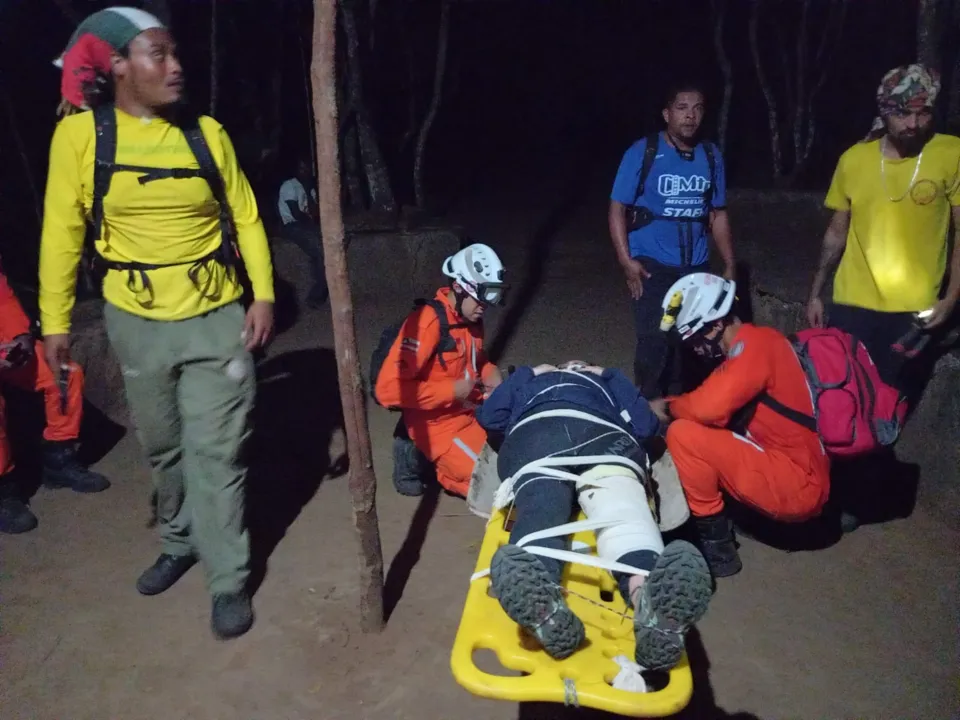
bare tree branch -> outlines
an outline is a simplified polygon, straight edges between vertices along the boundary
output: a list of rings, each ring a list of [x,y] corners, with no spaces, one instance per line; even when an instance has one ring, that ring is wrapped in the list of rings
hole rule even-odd
[[[808,105],[805,93],[805,76],[807,72],[807,29],[810,0],[802,0],[796,51],[796,74],[793,131],[794,157],[794,169],[798,168],[802,161],[802,152],[805,126],[804,117]]]
[[[787,115],[792,117],[795,110],[794,74],[795,70],[790,61],[789,45],[784,35],[781,22],[775,21],[772,24],[776,37],[776,41],[781,67],[782,80],[784,87],[784,96],[786,103],[785,111]]]
[[[767,107],[768,123],[772,156],[773,179],[778,182],[783,175],[782,154],[780,143],[779,118],[775,98],[763,69],[763,64],[759,44],[759,19],[762,0],[752,0],[752,5],[748,28],[749,42],[756,73]]]
[[[437,115],[442,98],[442,93],[446,67],[450,20],[450,11],[451,3],[447,0],[441,0],[441,7],[439,23],[436,61],[431,101],[419,134],[416,147],[414,163],[414,181],[415,201],[417,206],[422,209],[425,205],[425,197],[423,187],[423,174],[424,152],[428,135]]]
[[[831,0],[830,8],[826,25],[817,54],[817,64],[819,68],[819,75],[809,94],[807,102],[807,125],[806,142],[802,156],[804,162],[808,159],[813,147],[816,135],[816,128],[815,105],[816,99],[825,83],[833,59],[840,45],[849,0]]]
[[[724,43],[724,32],[727,9],[727,0],[711,0],[711,8],[713,20],[713,42],[718,61],[724,81],[723,96],[719,113],[718,124],[718,142],[722,153],[726,151],[727,138],[730,110],[732,102],[733,86],[733,80],[732,65]]]
[[[349,100],[354,112],[360,150],[372,207],[376,211],[392,213],[396,210],[396,203],[385,162],[379,147],[376,135],[370,122],[364,100],[362,84],[362,60],[358,26],[353,1],[342,4],[340,16],[346,39],[347,68],[348,76]]]

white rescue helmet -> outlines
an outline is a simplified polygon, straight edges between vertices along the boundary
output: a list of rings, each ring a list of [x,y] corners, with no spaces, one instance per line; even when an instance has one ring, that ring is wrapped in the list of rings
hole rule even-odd
[[[444,261],[442,268],[444,275],[457,282],[472,298],[485,305],[501,305],[507,285],[504,281],[505,269],[497,254],[488,245],[477,243],[464,248]]]
[[[676,282],[667,292],[661,302],[664,313],[660,329],[666,331],[675,325],[681,339],[686,340],[711,323],[726,317],[731,312],[736,292],[736,283],[713,274],[700,272],[687,275]]]

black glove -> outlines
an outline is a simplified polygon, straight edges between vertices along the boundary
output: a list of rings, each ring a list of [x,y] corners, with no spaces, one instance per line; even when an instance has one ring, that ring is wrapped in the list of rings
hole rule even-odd
[[[34,356],[34,341],[31,335],[28,333],[15,337],[8,347],[4,362],[4,366],[9,369],[13,369],[21,367],[27,364]]]

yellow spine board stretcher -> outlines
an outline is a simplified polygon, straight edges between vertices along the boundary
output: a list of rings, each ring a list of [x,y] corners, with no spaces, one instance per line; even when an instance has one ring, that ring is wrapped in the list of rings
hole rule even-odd
[[[669,673],[669,681],[664,689],[642,693],[616,689],[610,684],[621,669],[613,659],[621,654],[633,661],[635,648],[632,610],[626,606],[612,576],[605,570],[584,565],[567,563],[561,584],[569,591],[566,598],[571,610],[584,622],[586,641],[574,654],[563,660],[554,660],[504,612],[496,598],[490,595],[490,574],[473,580],[469,588],[462,617],[452,650],[451,669],[456,681],[473,694],[483,697],[516,702],[552,702],[578,705],[632,717],[650,718],[670,716],[684,709],[690,701],[693,689],[692,675],[686,654]],[[493,555],[500,546],[509,542],[509,506],[495,512],[488,523],[476,566],[477,574],[490,568]],[[473,659],[476,650],[491,650],[505,668],[523,673],[515,677],[490,674],[479,669]],[[596,536],[591,530],[573,535],[573,547],[596,556]]]

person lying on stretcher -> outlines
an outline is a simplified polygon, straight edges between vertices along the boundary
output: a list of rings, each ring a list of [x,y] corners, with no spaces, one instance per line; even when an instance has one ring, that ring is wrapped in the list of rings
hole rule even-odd
[[[598,555],[613,572],[626,603],[633,608],[637,664],[648,670],[670,669],[681,659],[686,631],[704,615],[712,590],[711,576],[704,558],[692,544],[677,540],[665,547],[650,505],[646,454],[641,443],[661,432],[661,424],[635,386],[619,371],[570,361],[559,366],[520,367],[495,389],[478,411],[477,420],[489,433],[505,433],[498,455],[498,472],[503,481],[495,505],[502,508],[512,500],[516,516],[509,543],[497,549],[490,569],[492,588],[507,615],[537,638],[547,653],[558,660],[573,654],[584,641],[585,631],[581,620],[569,609],[560,586],[563,564],[555,555],[565,547],[564,534],[525,540],[526,536],[567,524],[578,503],[589,521],[611,520],[596,531]],[[558,463],[577,480],[558,478]]]

